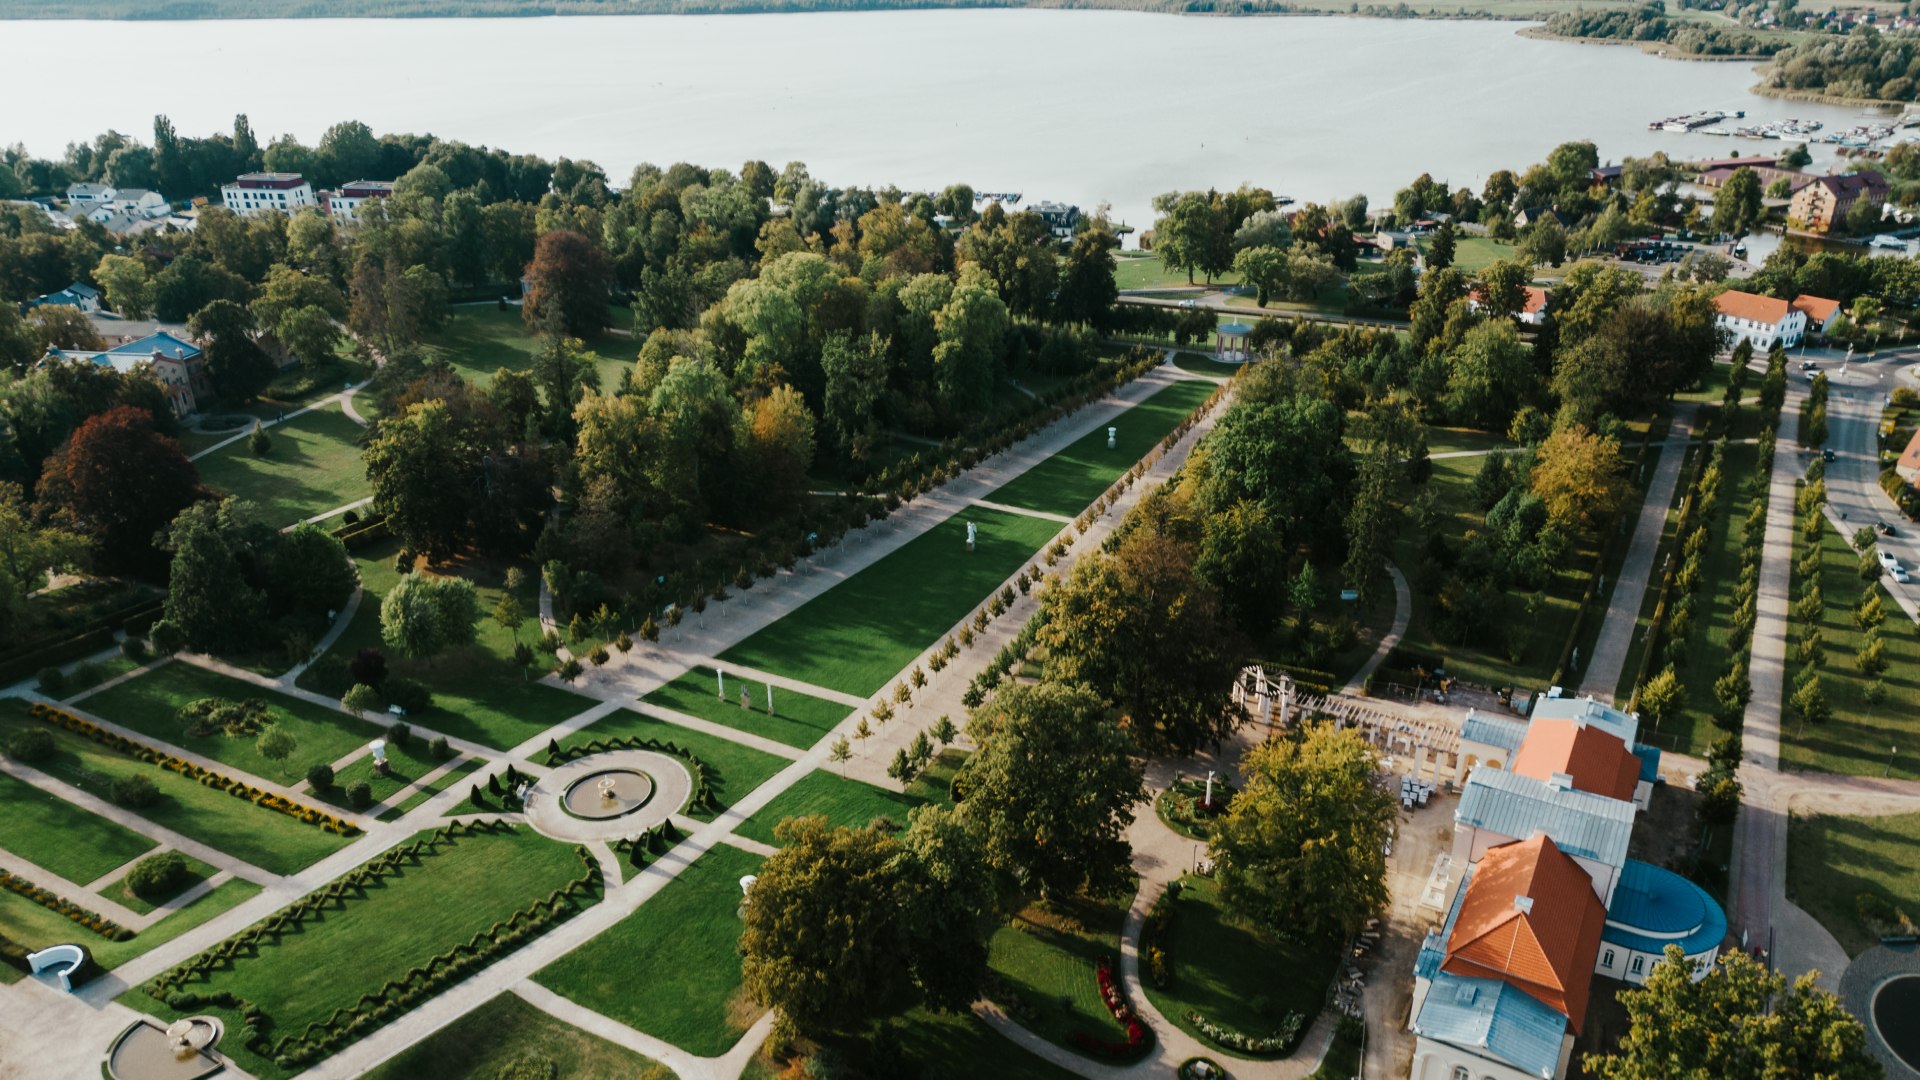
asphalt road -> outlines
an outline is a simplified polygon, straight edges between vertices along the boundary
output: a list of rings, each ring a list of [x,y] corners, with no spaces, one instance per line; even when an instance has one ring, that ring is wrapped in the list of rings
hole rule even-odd
[[[1878,484],[1879,468],[1878,426],[1883,404],[1896,385],[1913,383],[1900,373],[1918,357],[1911,351],[1842,363],[1843,353],[1810,351],[1807,357],[1828,375],[1830,387],[1828,410],[1829,432],[1827,446],[1836,456],[1826,467],[1829,507],[1848,533],[1859,526],[1885,522],[1895,526],[1895,535],[1880,537],[1880,547],[1901,560],[1915,578],[1904,586],[1885,576],[1881,583],[1912,619],[1920,623],[1920,526],[1904,520]],[[1802,359],[1797,352],[1792,360],[1795,380],[1804,380],[1812,374],[1801,370]]]

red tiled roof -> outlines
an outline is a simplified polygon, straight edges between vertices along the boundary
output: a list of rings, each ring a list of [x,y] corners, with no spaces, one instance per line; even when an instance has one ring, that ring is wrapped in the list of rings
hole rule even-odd
[[[1803,294],[1791,301],[1791,308],[1804,312],[1812,322],[1824,322],[1839,310],[1840,301]]]
[[[1528,314],[1542,313],[1546,308],[1549,300],[1549,292],[1544,288],[1532,286],[1525,286],[1526,298],[1521,312]]]
[[[1557,718],[1533,721],[1512,762],[1511,772],[1549,783],[1554,774],[1569,774],[1576,789],[1631,802],[1638,782],[1639,760],[1618,736],[1591,725]]]
[[[1766,324],[1777,324],[1788,315],[1791,305],[1786,301],[1736,290],[1730,290],[1720,294],[1715,301],[1719,314]]]
[[[1565,1014],[1576,1034],[1581,1030],[1606,913],[1586,872],[1545,835],[1492,848],[1476,866],[1447,947],[1441,970],[1462,976],[1499,979]],[[1515,902],[1521,896],[1531,902],[1523,906]]]
[[[1903,452],[1898,462],[1898,468],[1911,471],[1920,469],[1920,430],[1916,430],[1914,435]]]

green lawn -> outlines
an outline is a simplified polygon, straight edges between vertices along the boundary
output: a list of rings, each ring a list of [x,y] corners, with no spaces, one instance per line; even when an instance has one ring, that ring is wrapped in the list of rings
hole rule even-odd
[[[601,719],[560,742],[562,749],[568,749],[593,741],[620,738],[650,738],[672,742],[694,754],[715,773],[714,789],[722,810],[746,795],[789,764],[787,759],[722,738],[628,710],[621,710]],[[703,807],[690,811],[691,816],[709,819],[716,813]]]
[[[1175,354],[1173,361],[1175,366],[1186,372],[1211,377],[1231,377],[1244,368],[1246,364],[1225,363],[1197,353],[1181,351]]]
[[[52,758],[35,766],[57,779],[107,800],[113,779],[135,774],[149,778],[161,794],[157,802],[138,811],[138,815],[275,874],[292,874],[351,843],[350,839],[191,780],[177,773],[143,762],[27,715],[25,702],[17,701],[0,711],[0,740],[18,728],[35,727],[53,732],[57,749]]]
[[[504,595],[504,570],[486,566],[464,573],[475,585],[483,615],[476,629],[476,643],[419,662],[389,654],[389,672],[420,680],[434,693],[434,708],[411,719],[419,726],[505,751],[593,705],[589,699],[530,678],[511,661],[514,636],[489,617]],[[336,697],[344,693],[351,684],[344,665],[363,647],[384,647],[379,630],[379,601],[400,579],[393,565],[399,544],[391,541],[365,546],[354,554],[365,593],[352,621],[323,659],[300,676],[299,687]],[[520,640],[533,641],[538,635],[536,616],[538,599],[537,573],[530,573],[518,597],[528,620],[519,631]]]
[[[1867,688],[1874,680],[1857,670],[1853,661],[1865,635],[1851,622],[1852,607],[1868,584],[1857,575],[1858,556],[1831,526],[1823,528],[1821,586],[1825,607],[1820,622],[1827,657],[1820,671],[1835,718],[1821,725],[1804,724],[1789,711],[1782,724],[1781,760],[1789,767],[1856,775],[1920,778],[1920,746],[1915,746],[1913,719],[1920,711],[1920,632],[1887,596],[1881,597],[1889,615],[1882,628],[1890,667],[1881,677],[1886,697],[1877,705],[1867,700]],[[1801,668],[1794,653],[1803,623],[1790,619],[1788,671],[1789,679]],[[1793,596],[1798,598],[1800,583],[1796,574]],[[1796,561],[1805,546],[1796,540]],[[1890,763],[1889,747],[1900,748]]]
[[[346,416],[337,403],[267,428],[272,443],[266,456],[254,457],[245,438],[197,460],[201,481],[211,489],[256,503],[266,524],[284,527],[370,495],[358,441],[365,430]]]
[[[1121,934],[1131,896],[1102,903],[1079,901],[1058,910],[1037,903],[1016,914],[992,935],[989,944],[989,967],[1019,999],[1019,1005],[997,1000],[1005,1008],[1017,1009],[1016,1017],[1029,1031],[1080,1054],[1071,1041],[1076,1031],[1105,1040],[1124,1041],[1126,1034],[1101,1000],[1095,968],[1103,956],[1118,965]]]
[[[0,847],[76,884],[85,885],[155,848],[153,840],[0,772],[0,806],[7,808],[0,815]]]
[[[1219,907],[1217,886],[1211,879],[1187,876],[1185,889],[1176,904],[1171,928],[1165,942],[1150,942],[1165,949],[1172,968],[1172,984],[1165,992],[1146,985],[1147,994],[1162,1015],[1203,1042],[1208,1042],[1184,1016],[1189,1010],[1250,1035],[1270,1035],[1292,1011],[1305,1015],[1302,1036],[1323,1007],[1327,988],[1338,964],[1340,952],[1336,944],[1308,945],[1266,937],[1240,925]],[[1216,1055],[1235,1056],[1216,1046]]]
[[[335,762],[379,735],[382,729],[363,720],[178,660],[158,667],[85,700],[79,707],[110,721],[257,776],[287,785],[297,781],[311,764]],[[272,725],[294,736],[298,744],[292,755],[278,763],[259,754],[256,735],[230,736],[220,732],[197,736],[188,733],[188,723],[177,716],[180,707],[207,696],[235,701],[258,700],[268,703]]]
[[[694,668],[642,698],[642,702],[680,712],[802,749],[810,748],[852,712],[846,705],[775,687],[774,692],[774,716],[766,713],[767,685],[729,672],[726,679],[726,701],[719,699],[719,685],[712,668]],[[743,710],[738,702],[741,688],[747,688],[753,707]]]
[[[773,826],[791,817],[822,815],[834,826],[863,827],[876,817],[886,817],[904,828],[910,810],[927,802],[927,797],[911,792],[896,792],[840,776],[835,772],[820,770],[807,775],[778,795],[759,811],[741,823],[735,831],[741,836],[771,844],[776,843]]]
[[[1184,380],[1163,389],[1119,415],[1111,424],[1100,423],[1079,439],[984,497],[986,501],[1068,516],[1079,514],[1219,388],[1211,382]],[[1107,427],[1117,427],[1116,448],[1107,448]]]
[[[737,913],[742,897],[738,879],[757,871],[761,858],[721,843],[705,853],[635,912],[582,947],[570,952],[536,974],[535,981],[586,1007],[701,1056],[718,1056],[730,1049],[763,1010],[744,996],[737,945],[742,925]]]
[[[490,385],[499,370],[527,371],[540,350],[540,339],[525,328],[519,308],[510,307],[503,311],[492,305],[464,305],[454,308],[446,324],[425,337],[424,351],[429,358],[444,358],[464,377],[483,387]],[[603,390],[610,393],[618,388],[623,369],[630,367],[641,342],[610,336],[592,344],[588,351],[594,355]],[[633,318],[626,308],[609,308],[613,327],[628,328]]]
[[[116,942],[75,927],[71,921],[40,904],[12,892],[0,891],[0,932],[32,951],[59,943],[82,943],[101,967],[111,970],[209,921],[260,893],[260,886],[240,879],[230,879],[188,906],[168,916],[127,940]],[[0,982],[16,981],[21,975],[11,967],[0,966]],[[65,898],[84,908],[94,909],[85,895]]]
[[[720,659],[864,697],[881,688],[919,653],[972,611],[1059,531],[1059,524],[1025,515],[975,507],[950,518],[728,650]],[[967,521],[980,526],[975,552],[964,552]]]
[[[450,762],[435,757],[429,752],[427,739],[415,734],[404,747],[389,740],[387,747],[388,769],[384,775],[375,772],[370,751],[336,773],[333,785],[324,792],[316,792],[315,796],[337,806],[346,807],[346,789],[356,782],[363,781],[368,783],[376,802],[383,802],[402,788]],[[428,787],[433,790],[409,796],[407,802],[417,802],[446,787],[450,780],[478,765],[470,761],[464,770],[459,765]],[[378,818],[383,820],[392,817],[398,808],[391,807]]]
[[[182,855],[188,869],[180,884],[155,902],[138,895],[126,884],[126,875],[122,875],[99,889],[100,893],[134,911],[143,914],[150,913],[162,904],[213,877],[219,872],[218,868],[189,856]]]
[[[364,1075],[367,1080],[493,1080],[510,1064],[533,1057],[552,1065],[556,1076],[572,1080],[671,1080],[676,1074],[648,1058],[554,1018],[510,992],[503,993]]]
[[[1479,236],[1456,235],[1454,267],[1467,274],[1477,273],[1496,260],[1514,258],[1515,245]],[[1420,245],[1423,253],[1431,250],[1431,234],[1421,239]]]
[[[1187,286],[1189,282],[1186,271],[1168,271],[1157,254],[1148,253],[1130,254],[1116,258],[1115,283],[1120,290],[1137,290]],[[1239,275],[1230,272],[1212,279],[1215,285],[1239,283]],[[1194,273],[1192,283],[1198,285],[1207,283],[1204,274]]]
[[[1912,856],[1920,844],[1920,813],[1882,817],[1804,816],[1795,813],[1790,820],[1788,843],[1788,897],[1816,918],[1854,958],[1877,942],[1879,933],[1898,931],[1897,927],[1872,928],[1862,917],[1859,900],[1866,895],[1892,906],[1911,920],[1920,920],[1920,863]]]
[[[418,966],[532,905],[581,875],[584,866],[577,850],[522,829],[516,832],[467,834],[438,845],[434,854],[416,857],[358,897],[309,915],[298,930],[241,953],[233,962],[187,981],[184,989],[199,993],[231,992],[257,1005],[274,1020],[275,1038],[296,1033]],[[259,1077],[284,1077],[293,1072],[244,1049],[237,1039],[222,1046],[243,1068]],[[167,1017],[173,1011],[136,988],[120,999],[125,1003]]]

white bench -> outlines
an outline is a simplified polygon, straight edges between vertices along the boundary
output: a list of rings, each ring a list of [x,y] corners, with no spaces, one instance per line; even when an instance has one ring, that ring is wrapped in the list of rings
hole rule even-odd
[[[71,976],[80,970],[87,962],[87,952],[82,946],[74,944],[62,944],[29,954],[28,959],[32,973],[38,974],[44,971],[51,971],[65,992],[72,992]]]

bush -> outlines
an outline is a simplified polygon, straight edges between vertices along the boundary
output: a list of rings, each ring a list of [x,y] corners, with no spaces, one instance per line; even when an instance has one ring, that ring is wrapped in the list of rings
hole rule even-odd
[[[178,891],[189,875],[189,866],[184,856],[177,851],[168,851],[146,857],[139,861],[127,875],[126,884],[135,895],[148,900],[162,900]]]
[[[148,648],[145,642],[137,637],[129,636],[121,642],[120,649],[123,656],[137,663],[144,663],[148,656]]]
[[[307,771],[306,778],[311,788],[316,792],[323,792],[332,787],[334,780],[334,771],[329,764],[319,763],[311,766]]]
[[[21,763],[32,763],[45,760],[53,754],[56,744],[52,733],[39,728],[26,728],[14,732],[6,742],[6,755]]]
[[[389,705],[398,705],[409,714],[418,714],[430,711],[433,706],[433,699],[429,690],[417,680],[398,677],[388,678],[382,690],[383,696]]]
[[[151,806],[159,798],[159,792],[152,780],[143,775],[134,774],[115,779],[110,785],[110,796],[114,802],[124,807],[135,809]]]
[[[357,811],[364,811],[374,803],[370,784],[365,781],[357,781],[347,787],[346,792],[346,801],[350,808]]]
[[[383,651],[375,647],[366,647],[358,651],[349,664],[349,671],[355,682],[378,689],[387,677],[388,669],[387,660]]]
[[[447,738],[443,736],[437,736],[429,744],[430,755],[437,760],[448,760],[454,755]]]
[[[393,745],[404,748],[411,745],[413,735],[409,725],[403,722],[391,725],[387,730],[386,737]]]
[[[40,670],[38,674],[38,681],[40,692],[51,697],[63,697],[67,688],[67,676],[62,669],[56,666],[49,666]]]

